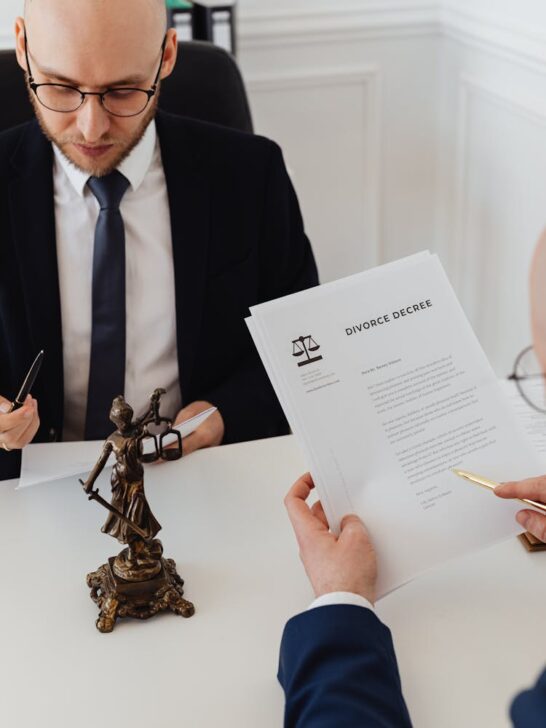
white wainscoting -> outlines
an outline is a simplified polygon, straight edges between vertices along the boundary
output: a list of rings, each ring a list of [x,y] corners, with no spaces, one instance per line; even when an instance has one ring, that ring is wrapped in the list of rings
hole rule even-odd
[[[420,36],[440,32],[441,15],[439,1],[425,2],[391,2],[385,0],[379,3],[355,3],[332,2],[331,7],[316,8],[312,7],[287,9],[273,8],[248,10],[240,14],[240,31],[242,47],[246,50],[256,48],[333,43],[384,38]]]
[[[376,67],[358,69],[323,69],[319,72],[277,74],[247,78],[247,87],[251,95],[256,129],[282,144],[292,178],[299,195],[302,208],[313,212],[307,219],[307,231],[312,241],[323,280],[333,280],[374,265],[379,259],[380,230],[381,160],[380,77]]]
[[[246,13],[241,19],[240,61],[248,88],[257,131],[277,140],[283,148],[301,203],[307,229],[317,256],[322,281],[331,280],[421,248],[436,248],[435,210],[431,202],[435,190],[436,102],[438,78],[435,63],[439,26],[435,3],[404,3],[342,8],[312,12],[301,9]]]
[[[249,79],[280,69],[275,87],[250,83],[250,93],[257,129],[276,138],[285,148],[324,281],[359,270],[363,261],[383,262],[427,247],[439,253],[488,356],[499,374],[507,374],[518,351],[529,342],[527,281],[529,261],[536,238],[546,222],[546,118],[540,109],[546,73],[546,33],[525,23],[451,2],[401,4],[387,2],[358,8],[336,6],[335,10],[254,11],[241,20],[241,58],[243,70]],[[333,85],[347,63],[373,65],[382,92],[374,96],[379,108],[372,112],[370,97],[355,106],[356,90]],[[324,171],[338,181],[336,204],[324,205],[324,177],[315,175],[316,161],[323,153]],[[368,155],[371,143],[370,114],[380,125],[378,159],[362,161],[362,149]],[[290,86],[290,75],[330,79],[314,88]],[[337,103],[337,115],[331,114],[334,98]],[[354,189],[361,179],[360,195]],[[351,129],[347,136],[338,132]]]
[[[513,13],[509,16],[497,13],[472,10],[468,2],[458,3],[450,1],[442,3],[440,24],[444,35],[451,38],[464,45],[534,69],[544,71],[546,64],[546,26],[533,24],[523,16],[520,22],[513,20],[518,14],[518,3],[514,0]]]
[[[456,272],[456,282],[461,300],[488,355],[500,374],[509,374],[516,354],[531,342],[528,306],[528,272],[534,245],[546,222],[546,105],[507,94],[503,88],[462,75],[459,82],[459,106],[454,225],[453,268]]]

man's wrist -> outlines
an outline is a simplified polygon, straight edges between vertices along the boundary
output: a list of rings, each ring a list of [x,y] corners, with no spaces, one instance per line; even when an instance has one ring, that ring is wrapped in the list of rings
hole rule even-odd
[[[341,592],[331,592],[320,596],[315,599],[307,609],[311,609],[324,606],[339,605],[347,605],[360,606],[375,611],[371,602],[362,595],[350,592]]]

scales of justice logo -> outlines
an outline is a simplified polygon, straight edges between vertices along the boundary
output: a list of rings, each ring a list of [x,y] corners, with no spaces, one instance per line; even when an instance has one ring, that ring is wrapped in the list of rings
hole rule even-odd
[[[313,339],[311,335],[302,336],[292,341],[293,348],[292,355],[294,357],[307,357],[303,360],[298,361],[298,368],[319,361],[323,359],[322,355],[316,355],[316,352],[320,349],[320,345]]]

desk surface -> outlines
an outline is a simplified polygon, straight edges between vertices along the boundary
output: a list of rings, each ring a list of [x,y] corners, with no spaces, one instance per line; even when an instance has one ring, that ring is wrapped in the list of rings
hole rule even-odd
[[[84,577],[122,547],[99,531],[106,513],[96,504],[87,501],[79,485],[70,480],[15,492],[11,483],[0,486],[0,545],[3,573],[0,612],[0,725],[12,728],[95,728],[105,718],[109,725],[208,728],[278,728],[282,725],[283,695],[275,680],[279,640],[286,619],[307,606],[311,597],[281,498],[304,467],[295,441],[289,437],[197,452],[183,461],[149,467],[145,484],[152,509],[161,524],[165,555],[174,558],[186,583],[186,596],[196,604],[196,615],[188,620],[166,613],[147,622],[121,620],[112,634],[101,635],[93,626],[98,611],[90,599]],[[540,633],[546,600],[546,553],[527,554],[515,539],[435,571],[384,598],[377,607],[379,615],[393,631],[405,693],[415,726],[422,728],[450,728],[509,725],[506,709],[514,692],[533,682],[546,660],[546,644]]]

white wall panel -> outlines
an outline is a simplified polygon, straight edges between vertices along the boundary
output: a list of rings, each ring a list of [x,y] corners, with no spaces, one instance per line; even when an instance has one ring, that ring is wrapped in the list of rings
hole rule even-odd
[[[538,97],[536,105],[517,97],[507,95],[502,87],[485,85],[463,76],[460,80],[460,105],[456,205],[454,211],[455,248],[460,296],[483,346],[499,374],[508,374],[518,352],[531,342],[528,306],[528,272],[534,245],[546,221],[546,186],[543,181],[546,164],[546,108]]]
[[[335,279],[374,265],[378,261],[380,174],[380,87],[377,69],[312,72],[304,75],[290,74],[258,78],[248,82],[257,129],[281,144],[303,209],[307,212],[307,231],[312,241],[323,281]]]
[[[527,53],[507,44],[505,54],[498,49],[447,38],[444,45],[439,98],[438,195],[438,236],[446,243],[448,268],[462,303],[498,375],[507,375],[518,351],[530,343],[528,297],[528,271],[531,255],[539,234],[546,223],[546,195],[543,181],[546,158],[546,98],[543,91],[546,74],[546,65],[537,62],[531,65]]]
[[[540,33],[546,32],[546,3],[542,0],[444,0],[444,4],[456,6],[458,10],[473,13],[485,14],[491,19],[501,23],[514,23]]]
[[[412,34],[391,25],[382,29],[365,27],[362,37],[353,26],[343,43],[327,40],[313,29],[308,44],[278,42],[242,48],[241,64],[248,83],[256,130],[277,140],[284,148],[288,164],[292,169],[308,230],[319,259],[321,277],[326,280],[357,271],[368,265],[402,256],[425,248],[438,249],[435,221],[438,71],[440,41],[429,33],[430,27],[412,24]],[[348,79],[346,69],[359,69],[365,62],[376,69],[381,93],[376,93],[367,81],[363,87],[358,70]],[[283,90],[282,85],[294,75],[314,80],[312,89],[302,84]],[[335,180],[331,204],[325,204],[325,180]],[[252,78],[272,76],[276,80],[273,86],[266,84],[256,86]],[[319,161],[323,175],[314,174]]]

